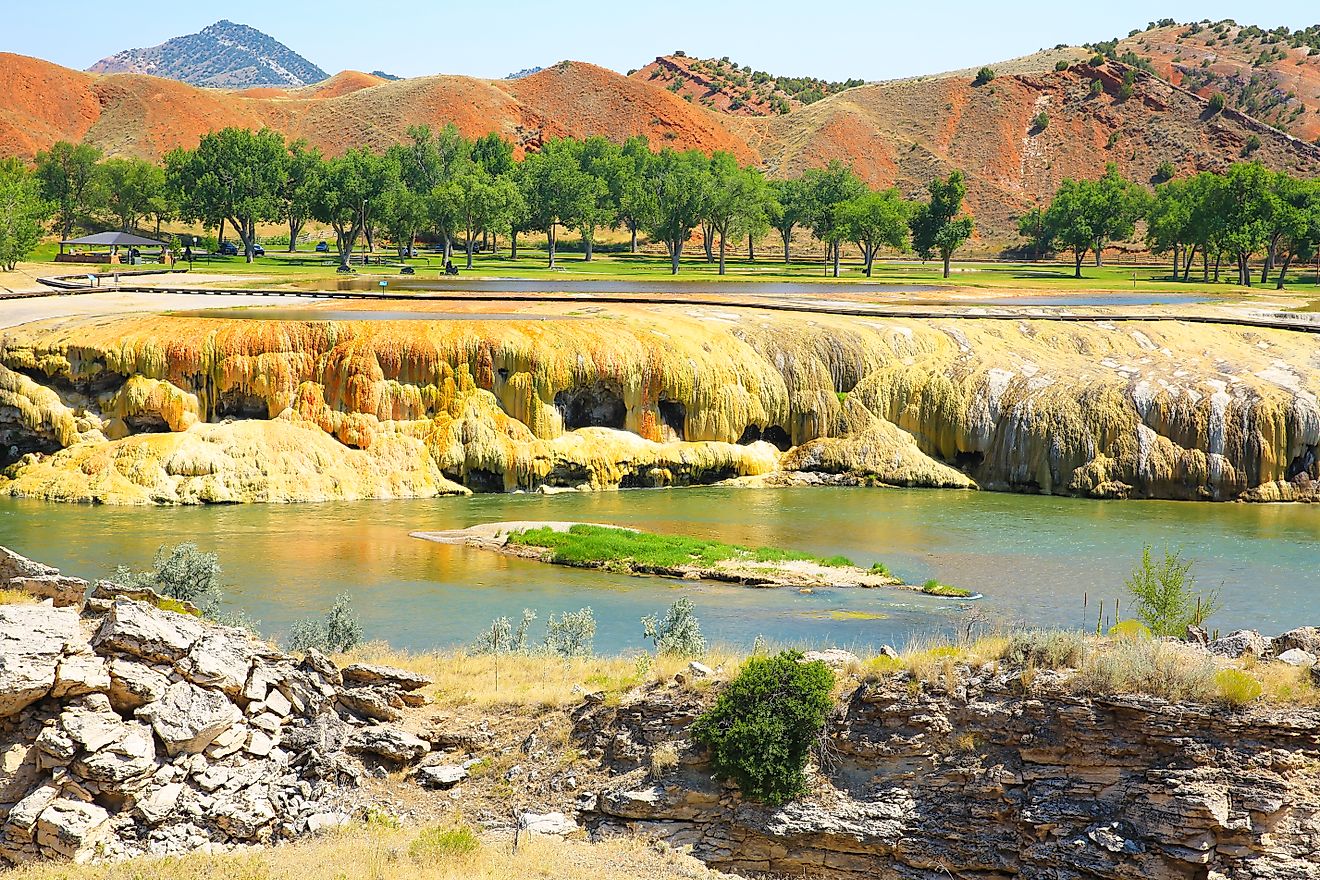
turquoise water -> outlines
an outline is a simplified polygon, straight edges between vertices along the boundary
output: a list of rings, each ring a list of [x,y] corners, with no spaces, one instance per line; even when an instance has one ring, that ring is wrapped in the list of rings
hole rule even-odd
[[[596,647],[604,653],[642,646],[640,616],[658,612],[680,595],[692,597],[709,640],[746,647],[760,634],[777,643],[863,648],[902,643],[914,634],[953,629],[961,613],[974,606],[1010,622],[1094,627],[1096,602],[1122,597],[1122,585],[1146,542],[1180,550],[1192,560],[1202,588],[1221,590],[1226,609],[1210,623],[1223,630],[1249,625],[1270,633],[1320,621],[1320,508],[1309,506],[1094,501],[955,491],[824,488],[775,490],[703,488],[568,495],[488,495],[430,500],[146,509],[63,505],[0,499],[0,543],[83,577],[108,576],[117,564],[146,567],[158,546],[188,540],[219,554],[232,600],[260,620],[262,631],[279,636],[293,619],[325,609],[341,591],[350,593],[369,637],[414,650],[466,643],[494,617],[533,608],[541,615],[591,605],[599,621]],[[863,566],[880,560],[910,583],[932,577],[986,594],[976,604],[893,590],[772,590],[627,577],[550,566],[466,548],[439,545],[408,537],[410,531],[449,528],[506,519],[567,519],[626,524],[654,530],[848,556]]]

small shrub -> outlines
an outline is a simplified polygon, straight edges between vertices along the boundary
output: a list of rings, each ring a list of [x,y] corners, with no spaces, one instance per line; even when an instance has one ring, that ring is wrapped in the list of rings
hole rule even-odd
[[[489,628],[477,638],[472,648],[474,654],[529,654],[528,629],[537,616],[536,612],[530,609],[524,609],[518,628],[514,628],[507,617],[500,617],[493,620]]]
[[[1158,182],[1166,182],[1172,179],[1176,174],[1176,169],[1171,160],[1164,160],[1159,166],[1155,174],[1155,180]]]
[[[1214,682],[1218,695],[1223,702],[1231,706],[1240,707],[1261,696],[1263,689],[1261,682],[1246,672],[1236,669],[1222,669],[1215,673]]]
[[[997,74],[991,67],[982,67],[977,73],[973,81],[973,86],[982,86],[989,83],[995,79]]]
[[[663,656],[698,657],[706,652],[707,644],[701,632],[699,621],[694,612],[691,600],[685,597],[679,599],[670,606],[661,621],[650,615],[642,618],[644,637],[651,640],[658,654]]]
[[[1047,112],[1042,110],[1033,118],[1032,123],[1033,128],[1038,131],[1043,131],[1049,126],[1049,117]]]
[[[1221,93],[1215,93],[1209,98],[1208,107],[1211,113],[1219,113],[1225,109],[1227,102],[1226,97]]]
[[[1033,630],[1014,634],[1010,639],[1002,656],[1008,661],[1025,666],[1050,669],[1077,668],[1083,664],[1087,653],[1087,639],[1082,633],[1069,630]]]
[[[1060,72],[1065,71],[1069,69],[1070,63],[1066,60],[1058,60],[1055,65],[1055,71]]]
[[[1123,620],[1111,627],[1107,632],[1110,637],[1118,639],[1149,639],[1153,637],[1151,630],[1139,620]]]
[[[1200,626],[1221,607],[1218,591],[1204,595],[1197,592],[1192,572],[1193,562],[1183,562],[1178,554],[1165,551],[1163,559],[1158,565],[1152,559],[1150,545],[1143,549],[1142,559],[1124,585],[1135,600],[1135,612],[1138,619],[1156,636],[1185,637],[1189,625]]]
[[[452,827],[435,827],[424,829],[409,846],[409,857],[414,861],[427,864],[447,861],[470,856],[480,848],[480,841],[474,831],[466,825]]]
[[[149,589],[162,596],[192,603],[208,618],[216,618],[223,602],[223,591],[220,581],[221,569],[216,554],[200,551],[195,543],[185,542],[172,547],[162,545],[155,554],[152,570],[135,572],[124,566],[117,567],[113,580],[122,586],[132,589]]]
[[[883,576],[892,576],[891,572],[883,562],[874,562],[870,569],[871,573]]]
[[[1089,92],[1092,97],[1098,97],[1103,91],[1103,83],[1097,79],[1092,81]]]
[[[348,651],[360,644],[362,640],[362,627],[351,606],[348,594],[341,594],[321,619],[307,618],[294,622],[290,629],[289,642],[291,650],[300,651],[314,649],[328,653],[340,653]]]
[[[547,622],[547,632],[544,645],[548,652],[566,659],[591,656],[593,652],[594,636],[597,627],[591,607],[585,607],[576,612],[565,612],[557,617],[551,614]]]
[[[1096,53],[1090,58],[1089,62],[1092,67],[1097,67],[1105,64],[1106,60],[1104,55],[1100,53]]]
[[[651,780],[658,780],[678,767],[679,761],[677,745],[672,742],[666,742],[654,747],[651,756],[649,772]]]
[[[1121,136],[1117,130],[1110,133],[1107,142],[1107,148],[1110,149],[1114,148],[1120,140]]]
[[[1183,645],[1155,640],[1117,640],[1102,650],[1091,652],[1082,668],[1073,680],[1076,688],[1084,693],[1105,695],[1124,694],[1144,694],[1178,702],[1211,702],[1216,696],[1214,662],[1203,652]]]
[[[1242,151],[1243,156],[1249,156],[1261,148],[1262,144],[1261,140],[1256,134],[1252,134],[1247,138]]]
[[[694,722],[691,731],[695,740],[710,749],[712,766],[718,776],[735,781],[746,796],[772,805],[783,804],[807,791],[806,762],[823,729],[831,703],[834,674],[823,662],[803,663],[800,651],[786,651],[771,657],[752,657],[719,697],[714,706]]]

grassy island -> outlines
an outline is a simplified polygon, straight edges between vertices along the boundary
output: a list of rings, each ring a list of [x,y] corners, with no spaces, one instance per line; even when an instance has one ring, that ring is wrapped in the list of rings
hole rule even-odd
[[[553,564],[601,570],[639,576],[657,576],[696,580],[714,580],[754,586],[790,586],[802,588],[834,586],[873,587],[900,587],[946,597],[970,598],[971,592],[940,584],[937,590],[906,584],[891,574],[882,562],[865,569],[842,555],[824,557],[800,551],[769,547],[754,548],[710,539],[653,533],[615,526],[557,522],[494,523],[449,532],[415,533],[416,537],[507,553]]]

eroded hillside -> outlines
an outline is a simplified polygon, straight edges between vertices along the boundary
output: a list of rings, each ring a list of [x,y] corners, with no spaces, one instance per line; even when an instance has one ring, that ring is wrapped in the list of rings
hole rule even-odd
[[[1320,29],[1292,32],[1282,29],[1267,31],[1226,22],[1161,27],[1141,32],[1118,42],[1117,50],[1148,60],[1159,75],[1207,98],[1216,92],[1224,94],[1236,108],[1310,142],[1320,141]]]

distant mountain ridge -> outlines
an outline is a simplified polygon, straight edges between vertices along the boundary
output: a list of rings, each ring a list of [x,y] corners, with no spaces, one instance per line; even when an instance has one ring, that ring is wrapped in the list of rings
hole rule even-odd
[[[298,87],[318,83],[329,78],[327,73],[277,40],[250,26],[222,20],[194,34],[173,38],[155,47],[126,50],[99,61],[87,69],[94,73],[136,73],[168,78],[198,86],[216,88],[246,88],[256,86],[275,86]]]

